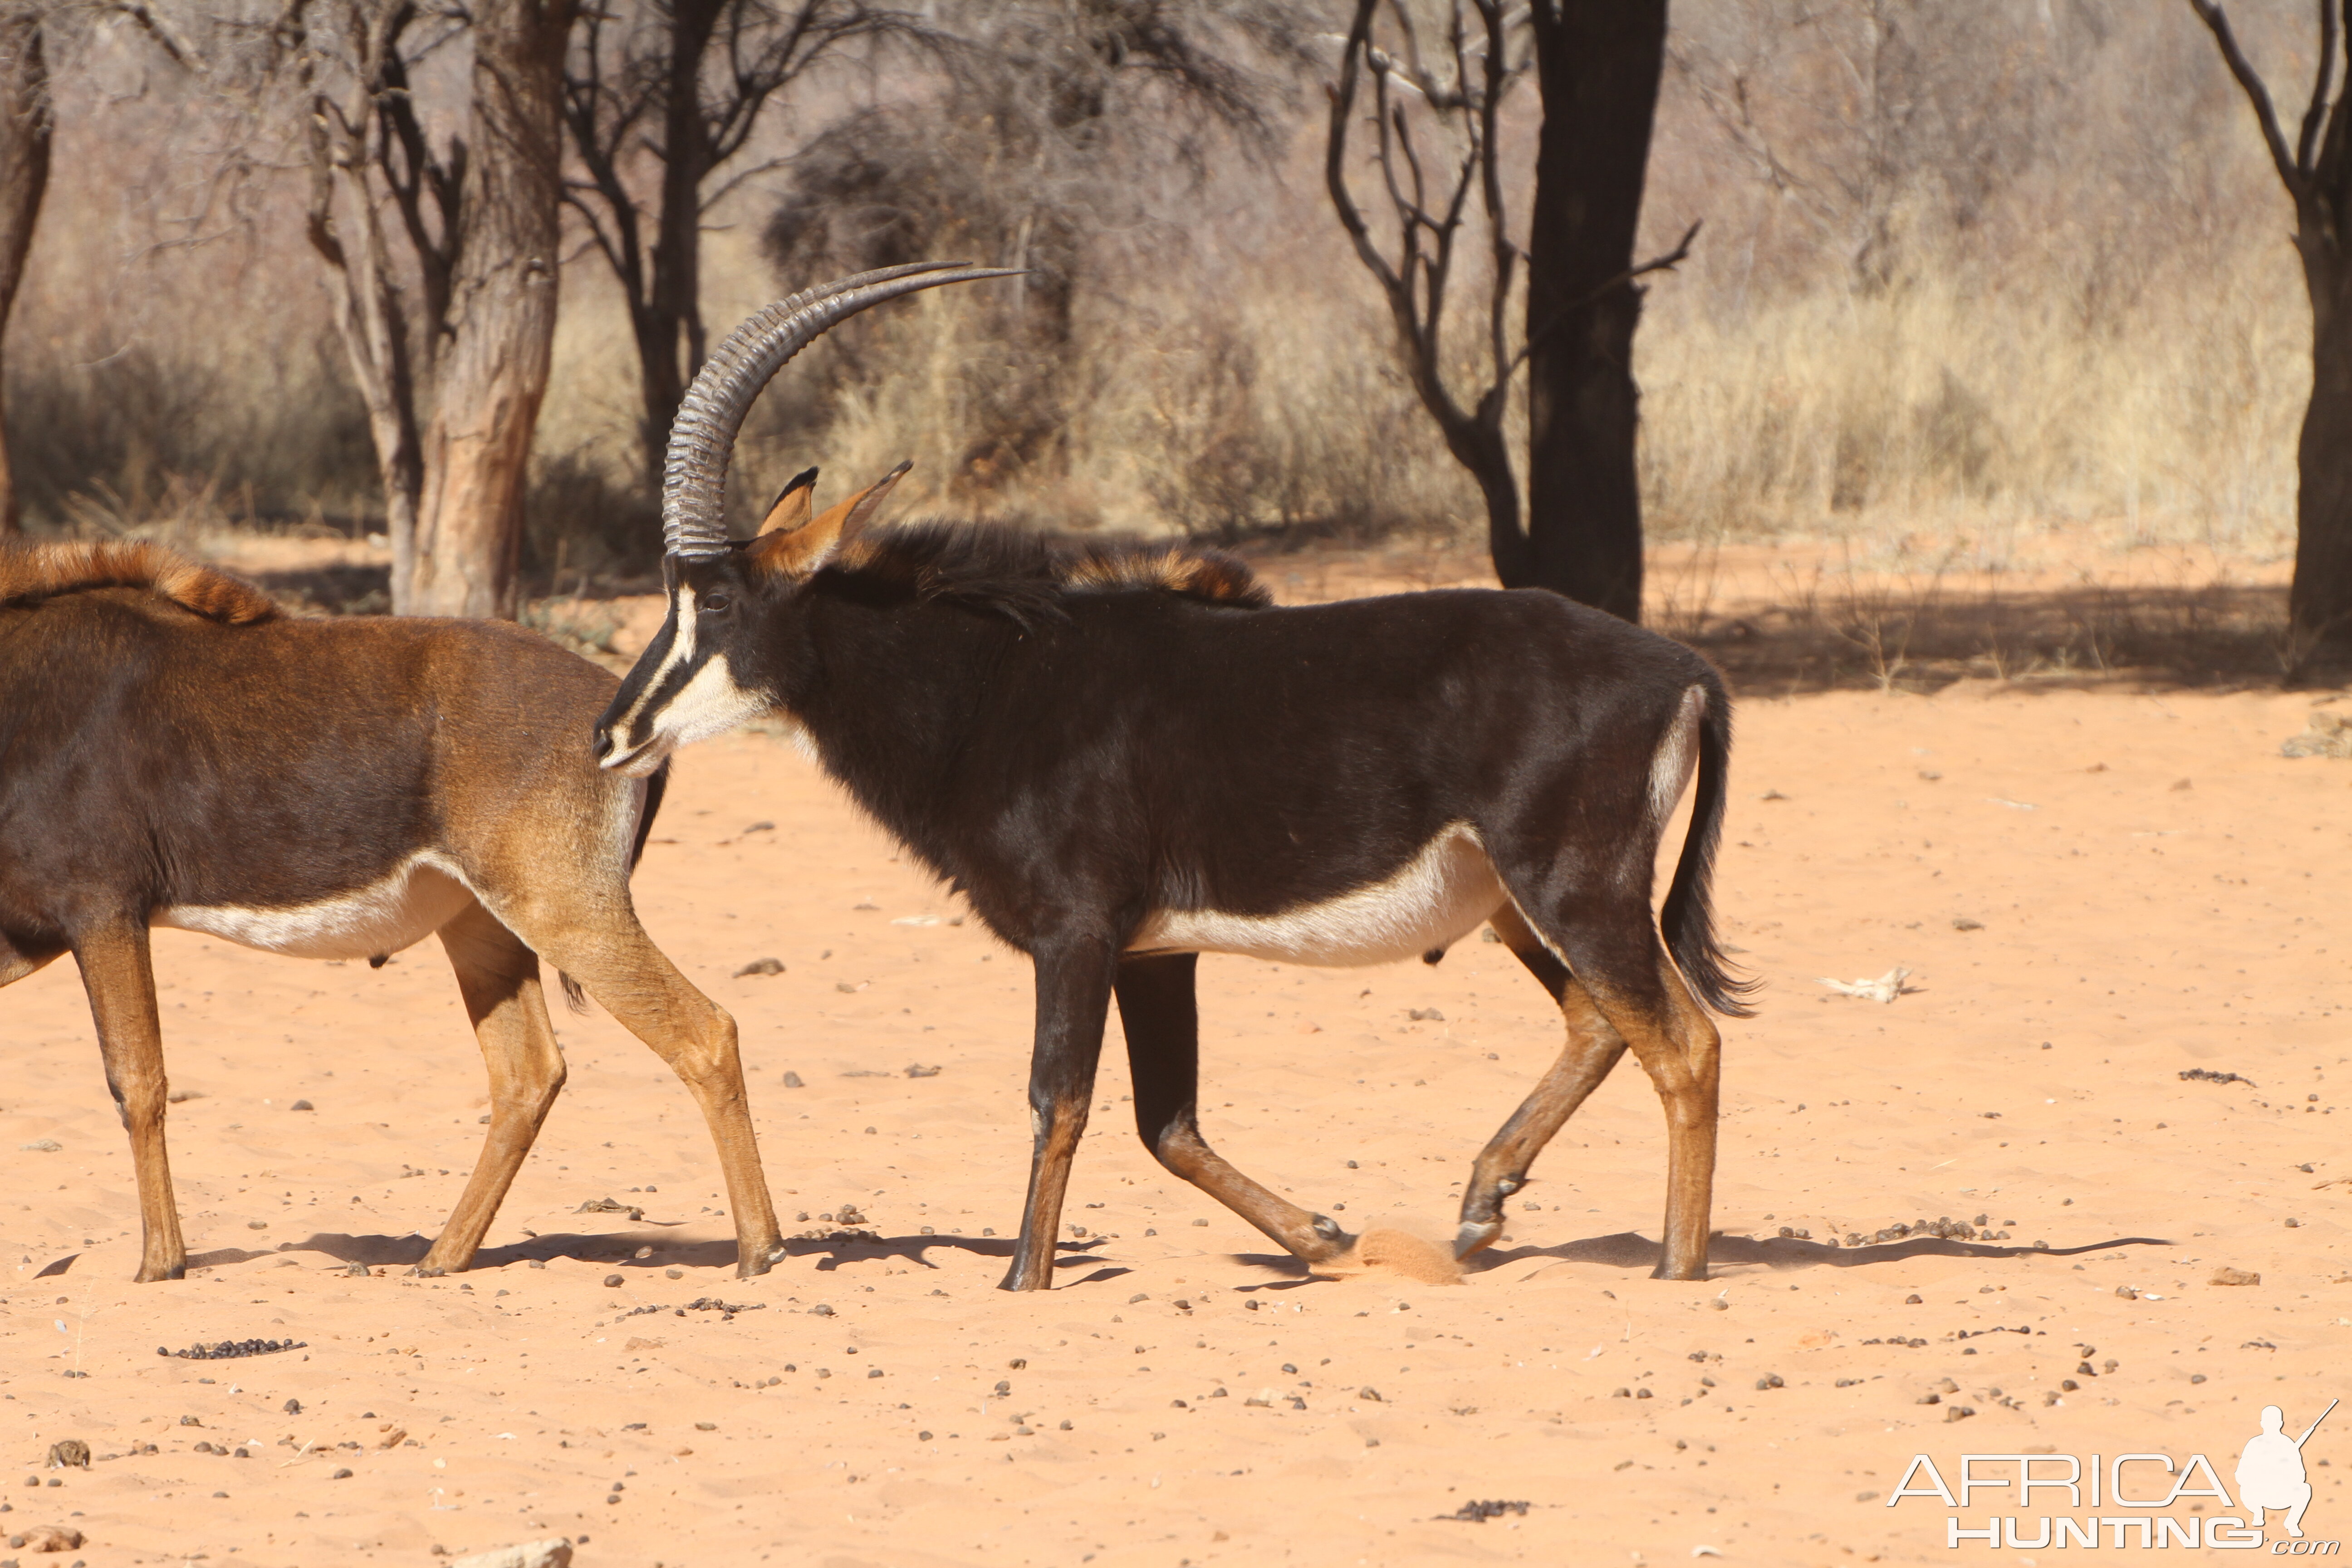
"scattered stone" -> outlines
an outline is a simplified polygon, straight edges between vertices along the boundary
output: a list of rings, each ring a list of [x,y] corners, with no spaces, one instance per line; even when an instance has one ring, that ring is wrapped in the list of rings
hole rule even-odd
[[[1409,1018],[1412,1021],[1431,1021],[1444,1022],[1444,1016],[1441,1010],[1435,1007],[1423,1009],[1418,1008],[1409,1009]]]
[[[740,1312],[764,1309],[766,1302],[728,1303],[719,1299],[707,1297],[695,1300],[677,1310],[719,1310],[730,1317]]]
[[[298,1099],[290,1103],[289,1110],[294,1111],[315,1111],[314,1104],[306,1099]]]
[[[1370,1385],[1365,1385],[1360,1389],[1358,1397],[1373,1402],[1384,1402],[1377,1389]]]
[[[2230,1267],[2223,1267],[2216,1269],[2209,1282],[2214,1286],[2257,1286],[2261,1284],[2261,1275],[2257,1272],[2247,1271]]]
[[[1951,923],[1954,930],[1960,931],[1972,931],[1985,929],[1983,922],[1968,917],[1954,918]]]
[[[337,1480],[352,1478],[353,1472],[348,1468],[339,1468],[332,1472],[331,1479]]]
[[[299,1399],[290,1397],[283,1404],[283,1413],[289,1415],[299,1415],[302,1410],[302,1406]]]
[[[1779,1373],[1772,1373],[1758,1379],[1755,1385],[1758,1390],[1774,1389],[1785,1387],[1784,1380]]]
[[[354,1277],[368,1277],[370,1273],[369,1266],[362,1261],[353,1260],[348,1266],[345,1271],[348,1275]]]
[[[1947,1423],[1957,1422],[1973,1416],[1976,1413],[1973,1407],[1957,1405],[1947,1407],[1945,1419]]]
[[[750,825],[741,830],[742,836],[763,831],[775,831],[776,826],[772,821],[761,820]]]
[[[173,1351],[162,1346],[157,1347],[157,1355],[196,1360],[229,1359],[282,1352],[295,1349],[307,1348],[307,1342],[249,1340],[238,1342],[219,1342],[209,1345],[201,1343],[182,1351]],[[195,1424],[184,1418],[184,1424]]]
[[[943,1070],[942,1065],[923,1066],[910,1064],[905,1070],[905,1075],[910,1079],[926,1079],[939,1076]]]
[[[607,1288],[620,1288],[625,1282],[624,1277],[617,1273],[607,1275],[603,1281],[604,1286]]]
[[[455,1560],[448,1568],[569,1568],[573,1560],[572,1544],[568,1539],[560,1537],[510,1546]]]
[[[786,972],[785,965],[777,958],[771,956],[750,962],[733,973],[733,978],[776,975]]]
[[[2352,758],[2352,715],[2315,710],[2308,715],[2305,731],[2281,743],[2281,754],[2289,758],[2323,757],[2341,759]]]
[[[645,1211],[641,1208],[618,1202],[608,1196],[601,1199],[583,1203],[573,1212],[583,1214],[610,1213],[625,1215],[631,1222],[642,1221]]]
[[[25,1152],[61,1152],[63,1145],[55,1139],[44,1138],[19,1144],[19,1150]]]
[[[76,1438],[68,1438],[53,1443],[48,1451],[46,1467],[53,1468],[78,1468],[88,1469],[91,1464],[90,1449],[85,1441]]]
[[[2192,1068],[2180,1071],[2178,1076],[2181,1081],[2202,1081],[2222,1084],[2235,1082],[2246,1084],[2250,1088],[2258,1086],[2251,1079],[2233,1072],[2218,1072],[2201,1068]]]
[[[783,1087],[790,1089],[797,1089],[804,1087],[803,1081],[795,1071],[788,1070],[783,1074],[782,1081]]]
[[[373,1446],[380,1450],[387,1450],[397,1447],[407,1436],[405,1430],[397,1426],[393,1426],[383,1431]]]

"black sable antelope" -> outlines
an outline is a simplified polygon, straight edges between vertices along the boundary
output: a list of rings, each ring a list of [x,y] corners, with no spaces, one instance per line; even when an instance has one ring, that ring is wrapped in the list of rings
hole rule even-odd
[[[719,1148],[745,1275],[765,1272],[781,1245],[748,1114],[732,1019],[697,991],[647,939],[633,912],[627,877],[661,794],[663,774],[621,779],[591,765],[586,737],[616,683],[609,674],[512,626],[443,619],[287,619],[253,587],[149,545],[52,544],[0,548],[0,987],[69,952],[76,955],[93,1013],[108,1081],[131,1141],[144,1232],[140,1281],[181,1278],[187,1260],[170,1183],[164,1132],[167,1091],[147,933],[156,924],[204,931],[265,951],[317,958],[380,957],[438,932],[488,1062],[492,1108],[484,1150],[446,1227],[417,1268],[432,1275],[468,1265],[565,1078],[538,976],[542,955],[583,986],[675,1068],[699,1102]]]
[[[1661,1277],[1704,1277],[1716,1136],[1719,1037],[1705,1009],[1743,1014],[1711,929],[1707,882],[1725,800],[1729,709],[1716,672],[1683,647],[1546,592],[1450,591],[1276,609],[1237,562],[1184,550],[1066,546],[1002,530],[931,524],[859,535],[890,479],[810,521],[811,473],[793,481],[753,541],[730,544],[719,504],[734,430],[767,378],[831,323],[883,298],[985,273],[910,266],[796,294],[752,319],[714,354],[689,394],[670,447],[665,500],[668,616],[596,731],[604,767],[647,771],[680,744],[769,710],[796,721],[827,770],[1035,965],[1032,1180],[1008,1289],[1045,1288],[1072,1156],[1084,1127],[1108,1003],[1116,995],[1129,1043],[1140,1136],[1155,1155],[1305,1261],[1329,1261],[1350,1243],[1339,1226],[1252,1182],[1210,1150],[1197,1126],[1196,954],[1210,951],[1333,966],[1431,957],[1487,921],[1562,1008],[1567,1049],[1477,1159],[1463,1201],[1458,1252],[1487,1246],[1535,1156],[1630,1046],[1664,1101],[1671,1146]],[[1659,931],[1649,903],[1661,833],[1696,771],[1698,794]]]

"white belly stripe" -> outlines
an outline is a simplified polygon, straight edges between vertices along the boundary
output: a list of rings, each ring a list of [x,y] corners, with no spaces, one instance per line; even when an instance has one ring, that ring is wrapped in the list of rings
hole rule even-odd
[[[1450,825],[1391,877],[1321,902],[1264,916],[1234,914],[1213,910],[1155,911],[1147,917],[1129,952],[1212,952],[1328,966],[1357,966],[1393,962],[1450,946],[1490,918],[1507,898],[1475,832],[1465,823]]]
[[[398,952],[424,939],[459,913],[473,898],[456,865],[430,851],[411,858],[383,880],[344,895],[305,906],[274,909],[235,905],[168,907],[153,912],[150,924],[212,934],[255,949],[292,956],[324,959],[369,957]]]

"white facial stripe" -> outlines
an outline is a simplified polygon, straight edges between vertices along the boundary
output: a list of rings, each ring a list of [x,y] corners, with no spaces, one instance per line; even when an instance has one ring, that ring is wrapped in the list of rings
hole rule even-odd
[[[1695,685],[1687,689],[1653,760],[1649,794],[1653,826],[1664,826],[1688,785],[1696,766],[1698,732],[1707,706],[1705,688]]]
[[[770,706],[764,698],[738,687],[723,654],[709,658],[654,718],[654,744],[665,752],[718,734],[761,715]]]
[[[389,875],[366,887],[309,905],[278,909],[235,905],[183,905],[158,910],[151,918],[151,925],[203,932],[267,952],[305,958],[352,959],[400,952],[432,933],[462,911],[474,897],[457,866],[436,851],[412,856]]]
[[[1239,915],[1215,910],[1159,910],[1148,917],[1129,951],[1214,952],[1329,966],[1354,966],[1393,962],[1452,945],[1501,908],[1507,897],[1475,830],[1465,822],[1445,827],[1405,865],[1384,879],[1327,900],[1267,916]]]
[[[682,584],[673,594],[670,621],[672,642],[667,657],[639,689],[638,696],[628,710],[609,727],[611,734],[625,746],[645,711],[674,671],[693,658],[698,618],[693,589]],[[640,760],[632,756],[626,760],[634,763]],[[609,759],[604,765],[611,766],[616,759]]]

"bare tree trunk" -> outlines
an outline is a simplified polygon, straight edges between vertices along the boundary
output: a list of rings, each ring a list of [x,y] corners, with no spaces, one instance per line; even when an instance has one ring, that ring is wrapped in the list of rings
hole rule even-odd
[[[2352,261],[2332,225],[2324,227],[2306,219],[2300,239],[2314,319],[2312,388],[2298,444],[2297,544],[2290,597],[2290,623],[2297,637],[2299,658],[2324,650],[2332,665],[2352,651]]]
[[[472,139],[457,219],[463,241],[450,281],[445,342],[436,358],[437,386],[422,443],[424,481],[416,515],[415,559],[405,594],[394,584],[395,610],[408,614],[512,617],[516,610],[524,483],[535,424],[548,380],[556,313],[560,187],[559,111],[563,47],[573,12],[570,0],[486,0],[473,8]]]
[[[52,120],[42,36],[43,13],[39,5],[22,0],[0,3],[0,335],[4,331],[24,270],[49,172]],[[19,510],[8,450],[5,419],[0,419],[0,539],[20,531]]]
[[[2333,90],[2342,71],[2352,69],[2345,44],[2352,33],[2352,0],[2322,0],[2317,7],[2318,40],[2313,89],[2292,143],[2268,89],[2243,53],[2219,0],[2189,0],[2190,8],[2205,22],[2252,108],[2273,165],[2296,207],[2295,238],[2313,314],[2313,384],[2298,445],[2297,558],[2290,594],[2290,677],[2305,678],[2321,665],[2336,667],[2352,658],[2352,247],[2347,247],[2346,225],[2352,220],[2352,97]]]
[[[1631,354],[1643,289],[1632,280],[1633,254],[1665,37],[1667,0],[1536,0],[1531,16],[1544,115],[1538,150],[1528,268],[1527,317],[1529,416],[1528,581],[1638,624],[1642,609],[1643,534],[1635,456],[1638,403]]]

